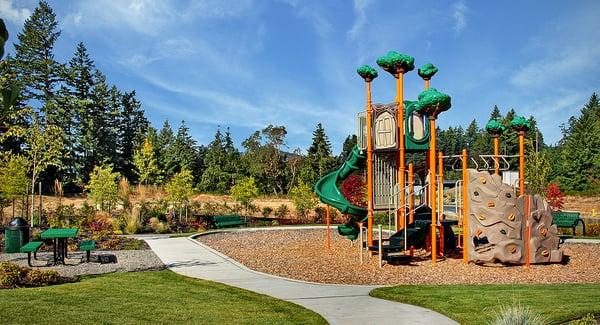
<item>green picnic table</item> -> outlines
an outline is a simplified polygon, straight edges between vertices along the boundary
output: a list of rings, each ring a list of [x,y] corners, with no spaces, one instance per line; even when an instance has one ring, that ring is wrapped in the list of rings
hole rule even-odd
[[[51,228],[41,233],[41,239],[52,239],[53,243],[54,263],[55,265],[59,263],[65,264],[65,259],[67,256],[67,242],[68,238],[73,238],[77,236],[79,229],[75,228]]]

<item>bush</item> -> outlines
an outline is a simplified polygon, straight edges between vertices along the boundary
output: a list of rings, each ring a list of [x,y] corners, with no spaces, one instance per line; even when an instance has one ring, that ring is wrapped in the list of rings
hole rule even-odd
[[[41,270],[25,268],[9,262],[2,262],[0,265],[0,288],[7,289],[28,286],[30,287],[43,286],[66,282],[70,279],[60,277],[56,271],[50,270]]]
[[[314,222],[317,223],[326,223],[327,219],[327,213],[326,208],[321,206],[317,206],[314,210],[315,214]],[[331,213],[330,215],[331,218]],[[331,212],[331,208],[330,211]]]
[[[297,213],[301,218],[307,218],[309,211],[315,208],[317,204],[317,201],[313,194],[311,187],[307,184],[301,181],[299,184],[291,189],[290,194],[293,203]]]
[[[51,270],[47,270],[43,271],[36,269],[32,269],[27,272],[24,282],[25,285],[30,286],[44,286],[52,284],[59,283],[60,282],[60,278],[59,274],[55,271]]]
[[[286,204],[281,204],[275,211],[275,213],[274,213],[277,218],[281,218],[282,219],[287,217],[290,211]]]
[[[547,187],[545,193],[546,199],[548,202],[550,206],[553,211],[558,211],[562,210],[564,202],[564,195],[557,184],[555,183],[550,183]]]
[[[19,286],[20,280],[23,276],[24,270],[15,264],[8,262],[2,262],[0,265],[0,288],[14,288]]]
[[[494,325],[512,325],[517,324],[538,325],[547,324],[548,322],[545,318],[538,314],[534,312],[528,307],[518,304],[511,306],[503,306],[496,314],[494,318],[487,324]]]
[[[267,206],[268,207],[263,207],[262,212],[262,216],[266,218],[270,217],[270,216],[273,211],[273,209],[272,208]]]
[[[596,223],[597,224],[586,224],[586,236],[595,237],[600,237],[600,224]]]

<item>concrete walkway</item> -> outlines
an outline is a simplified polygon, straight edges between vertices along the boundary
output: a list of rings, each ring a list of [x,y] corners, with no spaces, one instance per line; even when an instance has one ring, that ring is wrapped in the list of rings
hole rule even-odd
[[[331,324],[457,324],[456,322],[438,313],[420,307],[388,301],[371,297],[367,294],[376,286],[324,285],[286,279],[254,271],[244,266],[200,243],[190,238],[154,238],[145,240],[159,257],[172,271],[187,276],[214,281],[264,294],[301,305],[320,314]]]

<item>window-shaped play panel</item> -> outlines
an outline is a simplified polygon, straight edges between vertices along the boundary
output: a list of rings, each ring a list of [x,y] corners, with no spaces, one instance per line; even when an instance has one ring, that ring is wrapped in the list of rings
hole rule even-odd
[[[376,151],[395,151],[398,147],[398,139],[397,135],[398,131],[396,112],[396,105],[392,103],[393,104],[381,105],[374,105],[373,139],[374,149]]]
[[[405,149],[409,152],[429,151],[430,130],[427,116],[419,113],[416,109],[416,103],[418,102],[405,101]]]

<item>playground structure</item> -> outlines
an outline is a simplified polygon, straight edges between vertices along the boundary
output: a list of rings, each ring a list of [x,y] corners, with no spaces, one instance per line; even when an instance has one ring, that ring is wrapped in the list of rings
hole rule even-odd
[[[431,252],[432,264],[448,250],[461,249],[464,263],[497,262],[517,264],[560,262],[562,258],[556,229],[548,205],[541,197],[525,194],[524,169],[524,135],[530,127],[528,120],[517,116],[509,125],[516,130],[519,138],[519,173],[518,184],[504,184],[499,173],[510,168],[508,160],[517,156],[499,155],[499,138],[505,128],[499,121],[491,120],[485,127],[494,140],[494,154],[470,158],[465,148],[459,155],[446,156],[436,150],[436,118],[451,107],[451,97],[429,87],[431,78],[439,71],[432,63],[424,64],[417,72],[425,82],[425,90],[419,94],[417,101],[404,100],[403,76],[414,69],[414,57],[392,51],[377,60],[377,64],[396,78],[396,101],[390,104],[372,104],[371,83],[379,74],[371,66],[362,66],[356,71],[366,82],[366,110],[358,114],[358,142],[341,167],[317,181],[314,188],[321,201],[327,205],[329,225],[329,205],[350,216],[345,224],[338,226],[338,233],[353,241],[359,239],[362,262],[363,249],[368,250],[370,255],[378,255],[381,261],[412,255],[414,249],[425,249]],[[366,168],[367,192],[367,207],[357,206],[346,200],[337,185],[353,173]],[[457,220],[447,220],[444,208],[444,160],[452,162],[453,169],[462,171],[462,179],[455,182]],[[374,211],[387,211],[390,217],[389,227],[393,233],[385,239],[380,224],[378,239],[374,239]],[[414,162],[418,154],[425,154],[424,161],[406,164],[406,153],[412,153]],[[363,240],[363,229],[366,229],[366,241]],[[422,180],[418,185],[415,176]]]

